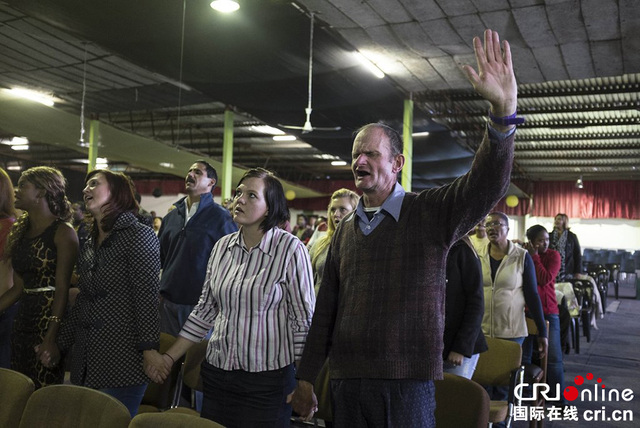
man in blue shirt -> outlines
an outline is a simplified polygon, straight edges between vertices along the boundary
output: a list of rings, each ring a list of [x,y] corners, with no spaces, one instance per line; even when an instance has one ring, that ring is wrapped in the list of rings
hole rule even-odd
[[[221,237],[238,230],[228,211],[214,202],[212,193],[217,181],[217,174],[214,168],[204,160],[198,160],[190,168],[185,178],[185,188],[187,196],[176,202],[175,208],[164,217],[158,236],[161,248],[162,275],[160,285],[161,302],[160,307],[160,331],[177,336],[200,296],[206,272],[207,263],[213,246]]]

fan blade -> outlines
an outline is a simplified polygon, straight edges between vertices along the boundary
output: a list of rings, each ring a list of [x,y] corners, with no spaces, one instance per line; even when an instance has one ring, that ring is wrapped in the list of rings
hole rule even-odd
[[[278,127],[290,129],[301,130],[304,128],[300,126],[288,125],[278,124]]]

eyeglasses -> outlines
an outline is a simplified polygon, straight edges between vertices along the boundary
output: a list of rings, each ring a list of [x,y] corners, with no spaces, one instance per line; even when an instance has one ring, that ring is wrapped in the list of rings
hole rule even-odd
[[[489,222],[484,224],[485,228],[493,228],[501,226],[506,226],[506,225],[501,223],[498,221],[493,221],[495,222]]]

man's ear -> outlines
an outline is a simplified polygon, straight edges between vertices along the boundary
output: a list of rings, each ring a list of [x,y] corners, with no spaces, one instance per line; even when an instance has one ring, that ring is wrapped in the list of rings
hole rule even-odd
[[[395,174],[399,173],[402,169],[405,163],[405,158],[403,154],[400,154],[394,157],[393,163],[392,170]]]

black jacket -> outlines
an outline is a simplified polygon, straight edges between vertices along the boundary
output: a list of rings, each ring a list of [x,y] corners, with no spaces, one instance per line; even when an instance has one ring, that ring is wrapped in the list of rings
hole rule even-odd
[[[443,360],[447,357],[450,351],[458,352],[466,357],[486,351],[488,347],[481,327],[484,310],[484,301],[482,271],[480,261],[470,246],[461,239],[451,247],[447,260],[447,268],[446,272],[447,280],[446,290],[444,343]]]

